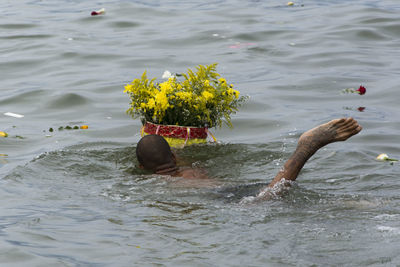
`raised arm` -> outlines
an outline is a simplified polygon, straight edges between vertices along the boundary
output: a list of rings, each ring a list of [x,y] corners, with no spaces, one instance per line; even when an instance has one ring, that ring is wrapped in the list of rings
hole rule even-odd
[[[343,118],[339,119],[336,119],[316,127],[304,133],[300,136],[296,150],[294,152],[286,162],[281,170],[277,174],[268,187],[272,187],[277,183],[283,179],[294,181],[297,177],[300,171],[308,159],[317,151],[324,146],[331,143],[339,141],[344,141],[360,132],[363,128],[352,118]]]

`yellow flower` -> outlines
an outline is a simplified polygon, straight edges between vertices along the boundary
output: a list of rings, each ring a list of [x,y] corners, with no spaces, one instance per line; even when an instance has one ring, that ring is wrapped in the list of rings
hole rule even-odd
[[[154,109],[155,107],[155,102],[154,98],[153,98],[149,99],[149,100],[147,104],[147,107],[150,109]]]
[[[129,95],[131,102],[127,112],[134,117],[140,117],[146,121],[164,124],[175,124],[201,127],[207,125],[210,127],[216,126],[220,126],[224,120],[231,127],[230,115],[235,112],[240,104],[245,98],[240,96],[239,91],[233,89],[233,85],[229,83],[216,72],[217,63],[206,66],[199,65],[195,71],[189,70],[180,76],[173,76],[169,78],[161,83],[157,83],[154,79],[149,80],[144,72],[141,78],[133,80],[131,83],[124,86],[124,92]]]
[[[204,91],[202,94],[203,98],[207,101],[213,98],[214,96],[214,95],[207,91]]]
[[[169,79],[168,81],[164,82],[159,85],[160,87],[160,91],[166,93],[164,94],[168,94],[172,93],[173,89],[171,85],[171,83]]]
[[[124,93],[131,91],[132,91],[133,87],[133,85],[129,84],[128,83],[125,87]]]
[[[191,100],[192,96],[193,95],[189,92],[177,92],[176,95],[176,97],[180,99],[181,100],[187,101],[189,102]]]
[[[165,110],[168,106],[168,100],[165,94],[166,93],[160,92],[155,96],[155,98],[156,106],[162,109],[163,110]]]

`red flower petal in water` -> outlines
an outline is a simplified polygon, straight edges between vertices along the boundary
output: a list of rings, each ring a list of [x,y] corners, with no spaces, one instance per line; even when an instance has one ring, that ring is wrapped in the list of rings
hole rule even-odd
[[[101,9],[96,11],[92,11],[91,13],[91,17],[92,16],[102,15],[105,14],[105,9],[103,8]]]
[[[358,90],[356,90],[360,95],[364,95],[366,92],[366,88],[363,86],[361,84]]]
[[[363,112],[365,109],[365,107],[358,107],[358,111],[361,112]]]

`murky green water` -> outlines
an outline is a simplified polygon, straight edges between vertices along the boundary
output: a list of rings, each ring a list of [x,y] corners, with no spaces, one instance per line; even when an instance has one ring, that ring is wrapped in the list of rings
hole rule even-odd
[[[400,264],[399,251],[400,231],[399,163],[376,162],[375,157],[382,152],[400,159],[399,131],[400,9],[399,1],[296,1],[294,6],[286,6],[287,1],[91,1],[5,1],[0,2],[0,129],[10,136],[0,140],[0,264],[6,266],[396,266]],[[123,92],[123,86],[146,70],[151,77],[160,77],[164,71],[181,72],[200,64],[208,64],[219,62],[218,71],[250,99],[233,118],[234,129],[224,128],[212,131],[221,143],[186,148],[177,152],[184,165],[192,165],[206,169],[212,179],[197,181],[146,174],[137,168],[134,150],[139,137],[140,121],[131,119],[125,113],[130,99]],[[283,195],[262,202],[253,198],[274,176],[294,149],[300,133],[323,122],[342,116],[353,116],[364,128],[362,132],[345,143],[332,144],[318,152],[306,165],[294,186]],[[361,85],[367,88],[365,96],[341,94],[340,90]],[[89,130],[58,130],[60,126],[89,125]],[[90,11],[106,8],[105,16],[90,17]],[[21,119],[3,116],[6,111],[26,115]]]

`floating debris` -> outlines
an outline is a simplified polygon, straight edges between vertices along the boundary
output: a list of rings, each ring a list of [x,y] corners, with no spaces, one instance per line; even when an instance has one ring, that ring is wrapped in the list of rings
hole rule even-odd
[[[289,2],[288,1],[287,6],[293,6],[294,4],[294,2]]]
[[[17,118],[22,118],[25,116],[23,115],[10,112],[6,112],[5,114],[4,112],[4,115]]]
[[[68,126],[62,126],[58,127],[58,131],[69,130],[87,129],[88,129],[88,125],[83,125],[79,126],[75,125],[76,126],[72,126],[66,125]],[[50,128],[49,128],[48,132],[54,132],[55,130],[56,129]]]
[[[91,16],[94,16],[101,15],[105,14],[105,8],[101,8],[100,10],[94,11],[91,12]]]
[[[376,157],[377,160],[382,161],[399,161],[396,159],[389,158],[389,156],[385,153],[383,153],[379,155]]]
[[[366,88],[364,86],[360,85],[359,89],[356,90],[356,93],[357,91],[360,95],[364,95],[366,92]]]
[[[356,90],[355,88],[347,88],[342,90],[342,93],[358,93],[360,95],[364,95],[366,93],[366,89],[363,85],[359,85],[361,86]]]
[[[0,131],[0,137],[7,137],[8,135],[6,132]]]
[[[354,107],[350,107],[344,106],[343,109],[348,110],[363,112],[365,111],[366,107],[360,107],[356,108]]]

